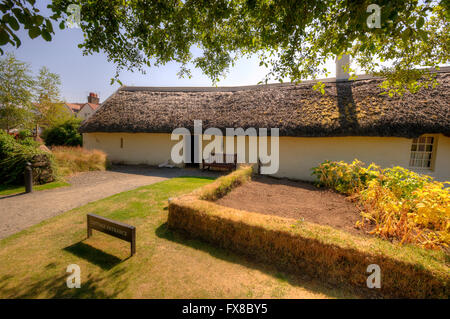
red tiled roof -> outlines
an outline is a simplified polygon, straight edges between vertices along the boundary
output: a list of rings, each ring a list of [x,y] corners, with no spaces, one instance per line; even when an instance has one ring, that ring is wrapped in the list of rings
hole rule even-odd
[[[65,103],[73,112],[77,112],[80,111],[80,110],[84,104],[85,103]]]

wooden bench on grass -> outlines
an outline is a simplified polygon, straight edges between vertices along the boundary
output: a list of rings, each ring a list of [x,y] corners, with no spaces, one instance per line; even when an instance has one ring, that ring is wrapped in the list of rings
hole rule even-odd
[[[237,154],[215,153],[211,153],[210,157],[205,160],[204,158],[202,164],[202,169],[204,170],[212,168],[223,168],[227,169],[232,170],[237,168]]]

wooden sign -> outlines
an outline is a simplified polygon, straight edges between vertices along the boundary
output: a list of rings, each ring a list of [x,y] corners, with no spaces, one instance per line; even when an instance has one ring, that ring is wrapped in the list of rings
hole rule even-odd
[[[134,255],[136,251],[136,227],[116,221],[94,214],[87,214],[87,233],[88,239],[92,234],[92,229],[94,229],[129,242],[131,243],[131,255]]]

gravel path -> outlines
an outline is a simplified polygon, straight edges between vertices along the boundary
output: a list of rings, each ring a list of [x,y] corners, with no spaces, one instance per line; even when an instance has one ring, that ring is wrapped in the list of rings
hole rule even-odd
[[[217,173],[209,172],[203,172],[197,169],[159,168],[140,166],[115,166],[110,170],[79,173],[68,180],[71,186],[34,192],[27,194],[19,194],[0,197],[0,239],[6,237],[47,219],[69,210],[106,197],[142,186],[151,184],[179,176],[217,176]]]

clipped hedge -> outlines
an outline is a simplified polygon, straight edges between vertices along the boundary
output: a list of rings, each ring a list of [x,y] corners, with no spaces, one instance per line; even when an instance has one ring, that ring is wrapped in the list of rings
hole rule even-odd
[[[170,200],[169,207],[168,226],[172,229],[181,231],[194,238],[198,238],[236,252],[250,256],[258,260],[275,265],[284,270],[308,275],[333,284],[355,289],[365,295],[376,297],[411,298],[448,298],[450,293],[448,268],[446,264],[448,257],[441,251],[431,251],[409,245],[398,246],[382,239],[360,237],[326,226],[279,217],[255,213],[224,207],[200,198],[204,194],[215,194],[209,184],[204,189]],[[381,289],[368,289],[366,283],[368,274],[367,267],[371,264],[378,264],[381,269]],[[227,189],[229,180],[224,178],[227,184],[223,185],[219,179],[214,185],[216,189],[223,188]],[[228,176],[239,176],[244,173],[235,172]]]
[[[255,169],[253,166],[242,166],[240,169],[236,170],[229,174],[219,178],[211,184],[204,186],[206,187],[201,188],[201,192],[199,194],[199,198],[205,200],[213,201],[217,200],[221,198],[231,191],[235,187],[239,186],[249,180],[250,180],[251,176]]]
[[[21,143],[20,141],[16,141],[12,136],[0,130],[0,184],[7,185],[24,185],[24,172],[27,161],[32,164],[33,176],[33,180],[34,184],[44,184],[55,180],[55,165],[53,159],[52,154],[39,149],[37,143]]]

